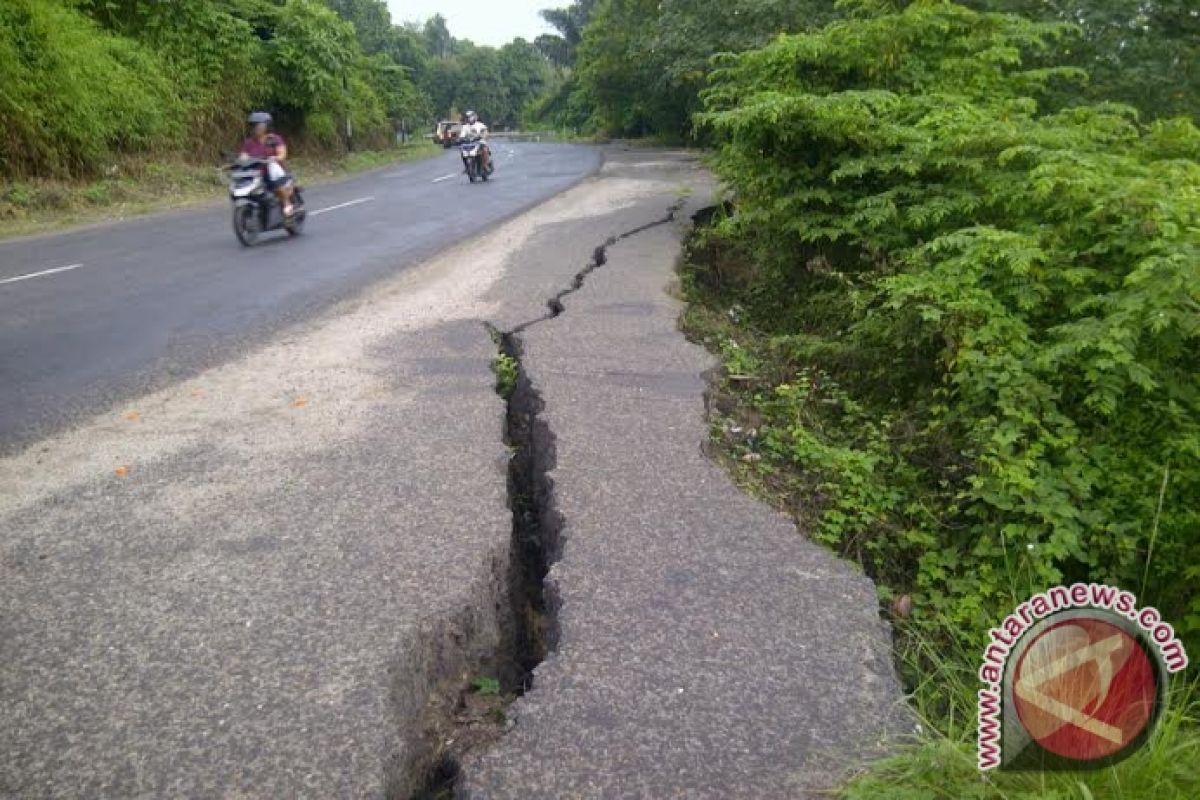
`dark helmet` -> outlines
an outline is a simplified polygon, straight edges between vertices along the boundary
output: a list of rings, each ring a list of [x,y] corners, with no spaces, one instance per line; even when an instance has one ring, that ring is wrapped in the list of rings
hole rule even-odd
[[[261,123],[269,125],[272,123],[272,117],[269,113],[261,111],[257,111],[251,113],[248,117],[248,124],[255,125]]]
[[[467,122],[472,124],[477,122],[478,118],[477,114],[473,110],[469,110],[465,112],[465,118]]]

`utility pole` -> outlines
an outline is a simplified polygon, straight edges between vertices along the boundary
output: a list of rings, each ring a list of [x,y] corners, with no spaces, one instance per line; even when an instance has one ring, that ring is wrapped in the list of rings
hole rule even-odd
[[[350,93],[347,74],[343,72],[343,84],[346,103],[345,132],[348,152],[353,152],[353,132],[351,116],[351,110]]]

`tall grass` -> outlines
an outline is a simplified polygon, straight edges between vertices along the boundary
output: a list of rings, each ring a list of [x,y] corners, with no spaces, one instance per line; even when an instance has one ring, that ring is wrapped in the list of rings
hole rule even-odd
[[[918,742],[904,746],[896,756],[875,763],[841,790],[841,800],[1195,800],[1200,797],[1200,688],[1195,679],[1179,681],[1168,694],[1168,702],[1157,727],[1145,746],[1120,763],[1096,771],[1027,772],[979,771],[977,767],[975,694],[979,686],[974,673],[982,654],[944,649],[944,639],[925,628],[902,628],[898,660],[912,687],[911,704],[921,723],[922,735]]]
[[[46,0],[4,0],[0,10],[0,174],[73,175],[92,170],[111,153],[153,150],[170,146],[182,129],[183,107],[158,55],[135,41],[106,33],[84,15],[66,6]]]

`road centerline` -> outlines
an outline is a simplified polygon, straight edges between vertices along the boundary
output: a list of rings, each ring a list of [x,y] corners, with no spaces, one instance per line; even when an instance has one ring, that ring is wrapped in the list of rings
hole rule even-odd
[[[436,178],[431,181],[433,183],[438,183],[452,179],[458,176],[459,173],[454,173]]]
[[[0,285],[17,282],[39,277],[60,273],[77,269],[83,266],[82,262],[68,265],[62,266],[16,276],[8,278],[0,279]]]
[[[0,243],[0,281],[17,276],[24,280],[0,287],[0,450],[22,446],[80,424],[99,408],[166,387],[272,339],[293,323],[331,313],[338,303],[419,264],[462,241],[462,220],[426,196],[431,180],[459,166],[456,154],[448,153],[442,163],[407,164],[404,180],[382,181],[373,173],[306,190],[307,213],[356,209],[379,201],[400,214],[378,210],[310,220],[306,235],[279,248],[274,241],[244,252],[228,230],[228,205],[175,212],[167,220],[147,217]],[[527,205],[538,204],[577,183],[600,160],[598,152],[569,147],[528,148],[540,154],[535,178],[510,185],[510,191],[474,196],[472,214],[479,226],[496,224]],[[83,267],[41,283],[23,275],[78,263]],[[302,253],[307,269],[296,269],[296,253]]]
[[[307,212],[309,216],[315,216],[330,211],[348,207],[372,201],[375,199],[374,196],[368,196],[327,207]]]

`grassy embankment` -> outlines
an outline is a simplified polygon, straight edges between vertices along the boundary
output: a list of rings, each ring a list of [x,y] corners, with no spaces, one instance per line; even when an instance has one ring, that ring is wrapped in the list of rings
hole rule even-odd
[[[40,233],[74,225],[108,221],[159,211],[208,204],[224,199],[229,176],[215,165],[198,165],[181,160],[163,161],[124,158],[114,163],[105,176],[83,181],[59,179],[0,180],[0,238]],[[312,186],[400,162],[435,156],[443,151],[429,142],[419,141],[404,146],[385,150],[355,152],[337,157],[295,157],[289,165],[305,186]]]
[[[1196,292],[1200,244],[1200,132],[1189,118],[1144,120],[1131,108],[1062,94],[1084,78],[1077,69],[1054,65],[1070,32],[1061,27],[941,2],[865,8],[850,20],[722,60],[710,80],[700,124],[717,145],[712,162],[731,200],[689,248],[687,331],[719,353],[727,371],[717,388],[712,434],[737,480],[793,515],[808,536],[861,566],[879,587],[881,606],[897,631],[897,664],[927,733],[924,741],[873,769],[845,790],[850,798],[1200,797],[1196,678],[1176,674],[1167,715],[1147,748],[1112,768],[1086,773],[980,775],[974,766],[976,676],[989,631],[1035,593],[1063,584],[1095,582],[1123,587],[1169,620],[1182,643],[1200,651],[1200,539],[1200,383],[1200,296]]]
[[[956,647],[946,650],[946,637],[926,634],[924,627],[897,617],[890,602],[883,610],[897,628],[896,661],[922,732],[921,738],[889,759],[875,764],[845,786],[839,796],[846,800],[1189,800],[1200,797],[1200,696],[1193,678],[1182,680],[1171,695],[1169,706],[1150,745],[1122,763],[1102,771],[1083,773],[980,773],[976,766],[976,727],[975,694],[980,685],[975,674],[981,654]],[[792,517],[802,531],[816,530],[823,510],[820,485],[838,478],[763,447],[764,435],[799,424],[824,434],[838,431],[832,419],[840,409],[813,405],[802,420],[795,417],[794,408],[773,402],[774,388],[795,379],[795,366],[755,322],[754,265],[738,256],[709,247],[691,247],[683,271],[684,296],[689,305],[681,321],[685,333],[721,358],[723,369],[712,387],[711,451],[740,487]],[[862,414],[881,418],[885,411],[865,409]]]

